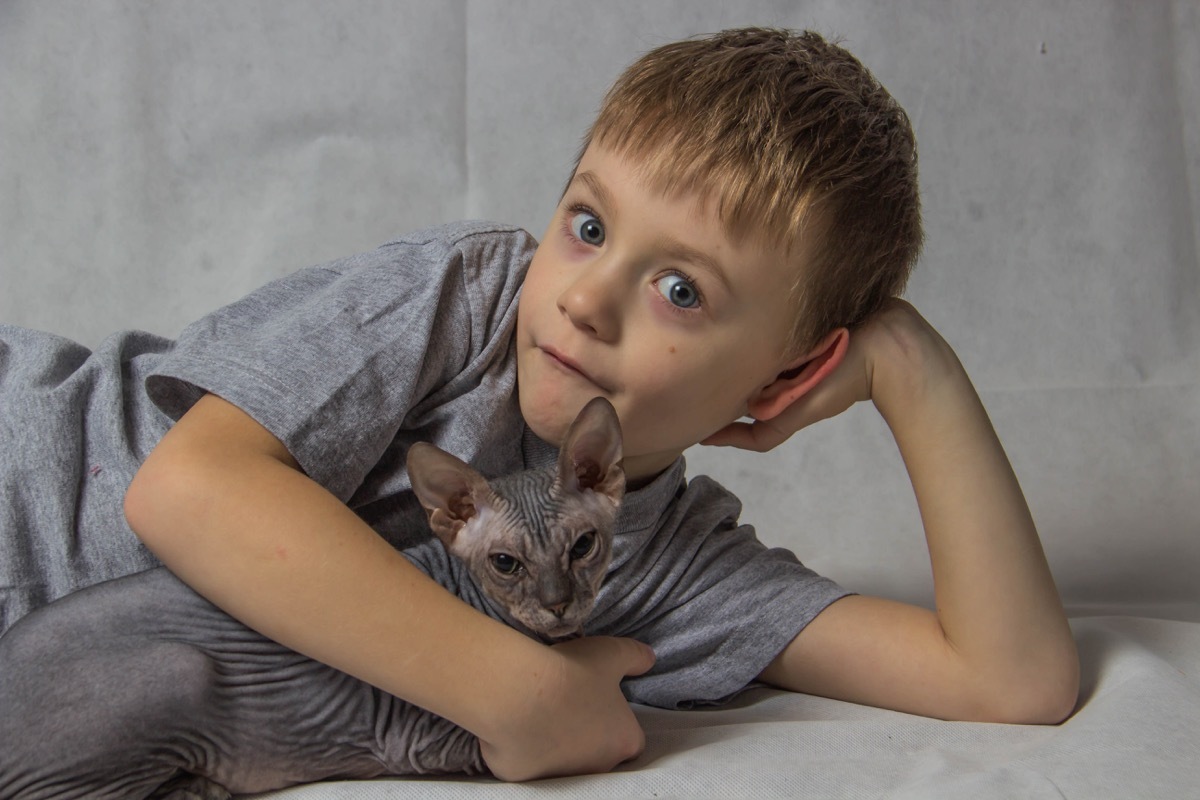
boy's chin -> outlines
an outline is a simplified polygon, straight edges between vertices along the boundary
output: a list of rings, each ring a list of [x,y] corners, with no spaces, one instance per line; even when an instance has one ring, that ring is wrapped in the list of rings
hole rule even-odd
[[[520,399],[520,407],[523,419],[532,432],[544,441],[555,446],[561,446],[570,426],[586,403],[588,399],[570,400],[562,397],[554,402],[536,402],[523,396]]]

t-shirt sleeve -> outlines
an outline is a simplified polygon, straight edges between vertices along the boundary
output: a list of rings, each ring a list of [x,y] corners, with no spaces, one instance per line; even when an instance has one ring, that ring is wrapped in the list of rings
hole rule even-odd
[[[511,323],[524,266],[534,245],[532,238],[517,229],[466,223],[423,231],[367,253],[302,270],[272,283],[188,326],[146,383],[148,395],[170,418],[177,419],[207,391],[238,406],[284,443],[306,473],[346,502],[395,437],[410,412],[465,373],[494,343],[497,328]]]
[[[725,702],[752,684],[761,672],[817,614],[834,601],[851,593],[802,565],[790,551],[761,544],[751,526],[737,523],[741,505],[731,493],[703,476],[691,482],[639,556],[650,566],[639,575],[636,586],[621,587],[626,597],[625,623],[612,632],[644,641],[655,650],[656,663],[648,674],[628,679],[621,685],[630,701],[667,708],[685,708]]]

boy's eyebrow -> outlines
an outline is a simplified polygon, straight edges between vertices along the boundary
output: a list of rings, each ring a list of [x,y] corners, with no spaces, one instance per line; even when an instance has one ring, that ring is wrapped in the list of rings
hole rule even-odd
[[[605,209],[611,213],[615,213],[615,203],[612,195],[595,174],[589,171],[576,172],[575,179],[585,184],[587,187]]]
[[[673,258],[690,263],[709,273],[721,283],[725,291],[732,293],[732,287],[725,269],[719,261],[707,253],[677,240],[664,236],[660,238],[660,245],[667,254]]]

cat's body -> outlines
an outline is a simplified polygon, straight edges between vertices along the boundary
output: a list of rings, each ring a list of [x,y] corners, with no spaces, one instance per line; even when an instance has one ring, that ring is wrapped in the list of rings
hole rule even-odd
[[[100,584],[49,605],[16,624],[0,643],[0,795],[6,798],[115,797],[219,798],[325,779],[455,772],[477,774],[486,771],[475,737],[449,722],[261,636],[214,607],[163,568]],[[410,476],[437,538],[410,551],[414,563],[452,553],[465,565],[464,582],[450,590],[481,593],[491,601],[478,604],[502,620],[548,640],[580,633],[611,558],[611,528],[623,489],[619,428],[611,405],[599,399],[586,406],[566,437],[556,470],[520,473],[489,483],[463,463],[431,446],[415,446],[409,456]]]

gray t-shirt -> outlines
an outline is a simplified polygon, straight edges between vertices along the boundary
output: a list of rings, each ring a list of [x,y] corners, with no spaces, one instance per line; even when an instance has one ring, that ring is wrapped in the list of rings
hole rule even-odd
[[[490,476],[554,462],[555,450],[528,431],[518,410],[513,340],[519,290],[536,242],[519,228],[485,223],[461,223],[422,231],[360,255],[294,273],[188,326],[175,342],[134,332],[112,336],[93,353],[59,337],[0,326],[0,631],[26,612],[75,589],[157,564],[124,523],[120,500],[138,465],[166,430],[205,392],[215,393],[243,409],[284,443],[306,473],[334,493],[394,546],[407,547],[429,539],[424,514],[411,491],[403,460],[413,441],[432,441]],[[669,708],[721,701],[743,689],[814,616],[847,592],[805,568],[786,550],[765,548],[739,519],[740,503],[708,477],[685,481],[683,459],[647,486],[626,495],[616,527],[613,563],[585,632],[635,637],[653,646],[658,658],[652,672],[624,683],[630,700]],[[483,610],[488,604],[469,588],[460,566],[438,548],[420,545],[408,555],[437,580]]]

